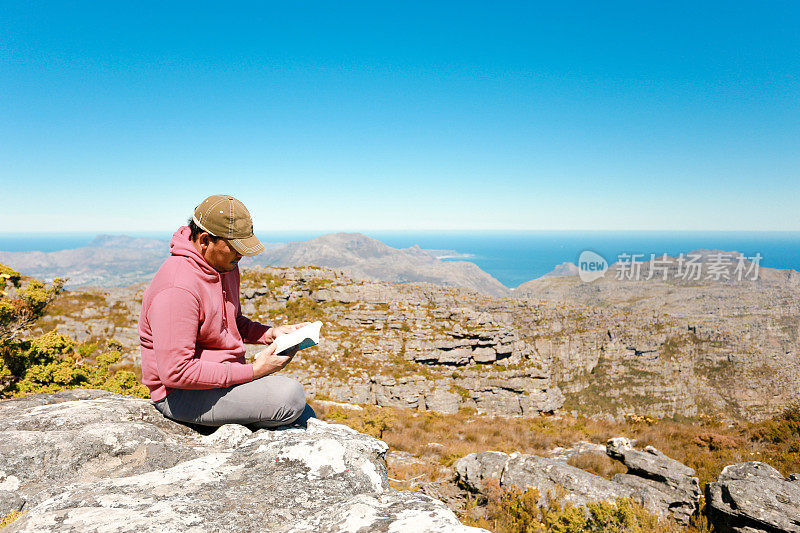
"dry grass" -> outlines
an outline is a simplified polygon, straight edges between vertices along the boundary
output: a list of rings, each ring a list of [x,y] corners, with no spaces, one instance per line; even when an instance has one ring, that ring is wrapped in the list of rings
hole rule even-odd
[[[724,465],[740,462],[756,460],[768,463],[786,475],[800,471],[800,426],[791,415],[753,424],[730,424],[712,419],[693,421],[658,420],[650,424],[599,421],[581,417],[545,417],[529,419],[472,414],[443,414],[373,406],[364,411],[348,411],[315,405],[319,418],[346,424],[358,429],[379,411],[385,426],[381,438],[394,450],[405,451],[419,458],[446,466],[452,465],[457,459],[470,453],[490,450],[526,453],[546,456],[548,451],[558,446],[567,447],[581,440],[603,444],[611,437],[624,436],[635,439],[639,447],[652,445],[671,457],[695,469],[701,484],[716,480]],[[615,462],[599,454],[585,454],[573,459],[574,465],[609,478],[623,469]]]
[[[578,533],[587,531],[598,532],[656,533],[679,533],[686,531],[670,520],[660,518],[646,509],[641,504],[625,499],[618,499],[613,502],[592,502],[580,507],[564,502],[564,493],[549,497],[547,505],[539,506],[540,492],[534,488],[521,489],[514,487],[501,488],[489,482],[487,493],[487,502],[485,506],[469,505],[464,511],[461,519],[467,525],[484,528],[497,533]],[[691,532],[709,531],[692,528]]]
[[[610,479],[616,474],[628,471],[619,461],[612,459],[604,453],[593,452],[591,453],[586,453],[574,456],[567,461],[568,464],[605,478]]]
[[[621,423],[601,422],[586,418],[552,417],[525,419],[461,413],[453,415],[369,406],[363,411],[347,410],[315,404],[314,408],[321,419],[345,424],[360,430],[378,427],[390,449],[411,454],[400,461],[388,460],[390,483],[397,490],[420,490],[453,482],[452,464],[459,458],[470,453],[491,450],[526,453],[546,456],[548,451],[558,446],[567,447],[579,441],[605,443],[610,437],[625,436],[636,439],[638,446],[652,445],[696,470],[702,483],[715,480],[725,465],[748,460],[761,460],[773,465],[785,474],[800,470],[800,429],[797,412],[789,410],[781,417],[756,424],[729,425],[712,418],[694,421],[648,420],[646,424],[633,418]],[[574,531],[553,525],[568,520],[580,521],[583,514],[556,506],[541,511],[531,508],[524,495],[499,490],[481,498],[481,506],[472,497],[464,496],[463,508],[457,512],[463,522],[499,533],[523,531]],[[696,515],[688,528],[679,528],[668,522],[662,522],[630,502],[621,501],[599,509],[609,516],[627,516],[630,521],[626,530],[648,533],[682,531],[689,533],[706,533],[712,530],[703,514]],[[625,471],[625,467],[601,453],[586,453],[571,458],[568,463],[606,478]]]
[[[425,460],[421,460],[410,462],[393,461],[387,460],[389,482],[390,486],[398,490],[417,490],[427,483],[434,483],[439,484],[451,481],[452,473],[450,469],[442,465]]]

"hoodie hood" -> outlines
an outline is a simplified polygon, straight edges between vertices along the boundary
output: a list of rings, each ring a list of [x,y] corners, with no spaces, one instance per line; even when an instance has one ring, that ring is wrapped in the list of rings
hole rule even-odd
[[[239,298],[240,278],[238,267],[230,272],[219,273],[208,264],[189,239],[190,229],[184,226],[175,231],[170,243],[170,255],[155,274],[143,296],[138,329],[141,347],[142,381],[150,390],[151,400],[156,401],[164,398],[174,389],[199,389],[222,388],[254,380],[253,366],[246,361],[244,343],[264,344],[269,327],[252,321],[242,316]]]
[[[204,274],[208,276],[210,281],[215,281],[220,279],[220,273],[215,270],[200,254],[190,240],[191,231],[188,226],[181,226],[173,235],[170,242],[170,254],[174,256],[181,256],[189,259],[196,264],[198,269]]]

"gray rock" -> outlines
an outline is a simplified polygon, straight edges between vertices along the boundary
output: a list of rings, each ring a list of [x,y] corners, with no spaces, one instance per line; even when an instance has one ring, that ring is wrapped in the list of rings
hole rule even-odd
[[[629,474],[618,474],[613,477],[612,481],[628,487],[632,490],[631,498],[665,518],[671,516],[678,524],[688,525],[691,516],[697,511],[699,500],[694,494],[688,495],[683,491],[669,486],[661,482]]]
[[[509,455],[501,452],[493,451],[484,451],[486,452],[472,453],[456,461],[454,465],[454,469],[457,475],[457,480],[469,489],[476,492],[485,492],[488,487],[488,483],[492,480],[496,482],[497,486],[501,486],[502,480],[502,475],[509,460]]]
[[[457,413],[461,407],[475,408],[479,413],[492,413],[507,416],[529,416],[558,409],[565,399],[558,386],[551,386],[547,380],[532,376],[530,372],[502,371],[483,375],[475,371],[463,371],[463,377],[457,379],[447,378],[433,380],[414,375],[403,377],[376,376],[369,379],[369,383],[334,384],[328,380],[319,380],[316,388],[339,400],[360,403],[371,403],[383,406],[416,409],[427,409],[448,414]]]
[[[4,490],[0,490],[0,517],[6,516],[13,512],[13,511],[21,511],[25,504],[25,500],[13,491]]]
[[[666,509],[678,523],[686,525],[699,506],[700,491],[699,482],[693,469],[665,455],[650,445],[642,451],[634,449],[629,439],[620,437],[608,440],[606,452],[609,456],[622,462],[628,469],[628,473],[614,476],[613,481],[629,487],[634,491],[633,498],[658,511],[664,516]]]
[[[618,498],[632,497],[632,490],[627,487],[556,460],[531,455],[511,454],[502,479],[502,485],[512,485],[522,488],[532,486],[539,489],[541,496],[539,502],[541,506],[546,503],[548,495],[557,496],[561,490],[565,491],[562,500],[579,506],[594,501],[612,501]]]
[[[322,510],[317,514],[283,530],[289,533],[346,532],[365,531],[379,533],[399,533],[452,532],[486,532],[482,529],[470,527],[454,522],[452,512],[443,507],[441,502],[421,493],[410,491],[395,491],[378,495],[361,494]]]
[[[491,452],[472,453],[458,460],[454,465],[458,481],[469,489],[478,492],[485,492],[490,479],[495,480],[499,487],[513,486],[523,490],[529,487],[537,488],[540,494],[539,505],[546,505],[549,496],[557,497],[563,490],[563,501],[578,505],[601,500],[612,501],[619,497],[630,497],[632,493],[631,489],[585,471],[556,460],[530,455],[514,453],[510,455],[500,452]]]
[[[691,515],[696,512],[699,500],[699,490],[697,478],[692,477],[694,471],[653,448],[647,448],[642,452],[632,448],[629,440],[619,438],[610,440],[605,451],[610,455],[624,462],[629,468],[628,474],[619,474],[609,480],[569,465],[562,460],[515,453],[510,455],[499,452],[484,452],[470,454],[458,460],[454,466],[458,481],[469,490],[486,493],[492,479],[500,487],[514,486],[521,489],[532,487],[538,489],[540,494],[539,505],[546,505],[549,496],[559,496],[563,501],[578,505],[599,501],[612,501],[618,498],[629,498],[640,503],[653,512],[664,518],[670,517],[682,524],[687,524]],[[581,449],[596,450],[598,445],[582,443]],[[562,454],[568,450],[560,449],[554,455]]]
[[[434,388],[434,389],[425,395],[426,408],[438,412],[448,414],[454,414],[458,412],[461,401],[461,397],[459,395],[441,387]]]
[[[397,492],[388,485],[385,460],[386,443],[343,426],[310,420],[308,429],[260,430],[254,433],[239,425],[225,425],[206,437],[162,417],[148,401],[102,391],[74,390],[0,402],[0,505],[3,509],[24,506],[25,514],[7,528],[9,532],[58,531],[342,531],[357,524],[372,531],[400,531],[416,522],[423,531],[469,531],[442,502],[420,495]]]
[[[635,450],[629,439],[623,437],[610,439],[606,447],[606,453],[611,457],[620,461],[628,468],[630,473],[643,477],[659,480],[668,483],[681,486],[686,484],[695,485],[691,480],[695,473],[693,469],[667,456],[655,448],[650,446],[645,447],[644,451]]]
[[[585,441],[580,441],[569,447],[557,447],[549,451],[548,454],[551,459],[557,460],[567,463],[571,458],[579,457],[583,455],[598,454],[605,454],[606,450],[606,446]]]
[[[722,533],[731,532],[741,533],[760,532],[800,532],[800,483],[793,479],[784,477],[775,469],[765,463],[757,462],[746,462],[725,467],[716,482],[706,484],[705,489],[708,515],[716,530]]]

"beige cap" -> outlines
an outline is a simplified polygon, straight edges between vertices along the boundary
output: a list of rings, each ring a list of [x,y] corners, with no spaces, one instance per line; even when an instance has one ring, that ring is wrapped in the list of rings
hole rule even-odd
[[[199,204],[194,211],[193,220],[197,226],[214,236],[224,238],[241,254],[245,256],[253,256],[263,252],[265,248],[254,234],[251,216],[243,203],[229,195],[212,195]]]

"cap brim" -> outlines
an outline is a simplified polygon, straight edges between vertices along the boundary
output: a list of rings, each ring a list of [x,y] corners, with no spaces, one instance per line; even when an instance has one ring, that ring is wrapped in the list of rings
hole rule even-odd
[[[228,241],[235,250],[244,256],[254,256],[264,251],[265,248],[255,235],[242,239],[227,239]]]

